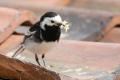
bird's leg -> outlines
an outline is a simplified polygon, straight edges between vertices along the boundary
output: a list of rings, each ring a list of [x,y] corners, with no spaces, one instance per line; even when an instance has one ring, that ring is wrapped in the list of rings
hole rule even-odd
[[[17,54],[19,54],[21,51],[22,53],[25,49],[25,48],[23,45],[19,48],[18,48],[12,56],[13,59]]]
[[[45,57],[44,53],[43,55],[42,53],[42,59],[44,66],[46,66],[45,63],[44,59]]]
[[[37,63],[38,63],[39,66],[41,66],[39,60],[38,56],[36,55],[38,54],[35,54],[35,58]]]

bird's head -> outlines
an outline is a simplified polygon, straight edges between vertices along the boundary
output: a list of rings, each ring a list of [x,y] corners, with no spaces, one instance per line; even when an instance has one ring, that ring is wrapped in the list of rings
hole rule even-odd
[[[41,18],[40,23],[42,29],[45,29],[45,25],[49,26],[50,27],[60,27],[61,29],[65,29],[66,32],[68,28],[69,30],[69,25],[66,21],[62,21],[62,19],[60,15],[54,12],[49,12],[45,13]]]

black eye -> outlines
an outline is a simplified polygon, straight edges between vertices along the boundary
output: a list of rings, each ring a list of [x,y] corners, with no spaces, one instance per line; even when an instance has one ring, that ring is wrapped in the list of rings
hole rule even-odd
[[[51,19],[51,23],[54,23],[53,19],[52,21]]]

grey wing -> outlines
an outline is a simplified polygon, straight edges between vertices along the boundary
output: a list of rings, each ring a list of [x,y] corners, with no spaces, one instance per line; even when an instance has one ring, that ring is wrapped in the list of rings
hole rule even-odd
[[[31,37],[38,29],[39,27],[40,29],[39,25],[40,27],[40,22],[38,22],[32,26],[28,31],[24,38],[23,42],[20,44],[24,44],[25,40]]]

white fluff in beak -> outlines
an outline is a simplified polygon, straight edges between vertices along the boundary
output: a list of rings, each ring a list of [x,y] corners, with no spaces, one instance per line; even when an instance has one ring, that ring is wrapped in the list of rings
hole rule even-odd
[[[67,21],[63,21],[61,26],[62,27],[60,28],[65,30],[66,33],[69,28],[69,23]]]

